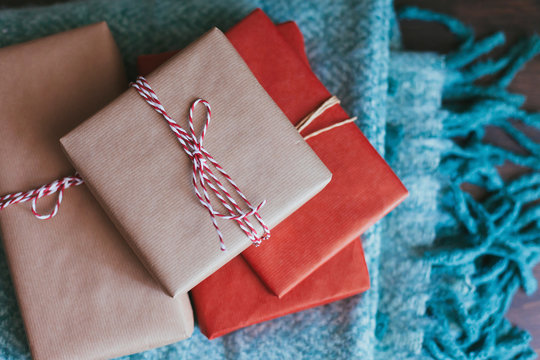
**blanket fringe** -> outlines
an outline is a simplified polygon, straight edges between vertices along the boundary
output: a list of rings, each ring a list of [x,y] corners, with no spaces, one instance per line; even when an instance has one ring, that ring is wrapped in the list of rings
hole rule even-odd
[[[520,130],[524,125],[539,128],[540,114],[520,109],[526,99],[523,95],[510,93],[506,88],[525,63],[540,52],[540,38],[536,35],[519,42],[498,59],[478,60],[505,42],[505,35],[499,32],[480,40],[476,40],[472,29],[448,15],[408,6],[398,12],[399,19],[434,21],[445,25],[461,43],[458,49],[445,57],[448,72],[443,97],[443,109],[449,113],[444,122],[443,138],[458,140],[442,152],[440,170],[448,182],[442,194],[441,209],[449,215],[440,224],[435,247],[423,252],[433,265],[432,282],[437,284],[438,292],[432,295],[428,303],[427,314],[432,320],[432,331],[427,331],[424,340],[424,352],[435,359],[534,359],[536,355],[529,345],[530,337],[528,333],[513,326],[504,317],[517,290],[521,287],[530,295],[538,286],[532,270],[540,260],[540,146]],[[487,125],[499,127],[522,146],[522,151],[512,151],[483,140]],[[503,179],[496,169],[507,161],[529,169],[526,173],[514,179]],[[488,193],[483,199],[475,199],[460,187],[465,182],[484,188]],[[495,76],[487,85],[479,85],[477,80],[488,75]]]

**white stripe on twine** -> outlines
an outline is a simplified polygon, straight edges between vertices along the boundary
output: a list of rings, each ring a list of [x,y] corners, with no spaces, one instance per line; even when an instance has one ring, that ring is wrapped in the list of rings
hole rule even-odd
[[[259,214],[260,208],[265,205],[266,201],[261,202],[257,207],[252,206],[250,202],[237,185],[223,168],[207,151],[203,146],[204,138],[211,120],[211,108],[209,103],[202,99],[196,99],[190,107],[188,117],[189,133],[176,123],[167,113],[153,90],[144,77],[140,76],[132,85],[151,107],[165,119],[193,164],[192,175],[192,181],[195,194],[201,203],[208,211],[219,239],[222,251],[226,250],[223,235],[218,225],[217,218],[235,220],[253,244],[257,245],[270,237],[270,230]],[[206,120],[200,135],[197,139],[194,127],[194,110],[198,104],[203,104],[206,109]],[[241,198],[250,211],[244,212],[214,172],[212,168],[227,182]],[[207,187],[211,189],[229,214],[223,214],[215,210],[211,202]],[[248,218],[252,214],[263,229],[263,235],[259,237],[255,228]]]
[[[80,185],[84,183],[84,182],[77,172],[74,176],[67,176],[59,180],[56,180],[51,183],[44,185],[39,188],[25,192],[21,192],[5,195],[0,198],[0,211],[11,205],[31,201],[31,206],[32,212],[39,220],[47,220],[53,218],[57,214],[63,199],[63,194],[64,190],[71,187]],[[47,214],[40,214],[37,210],[37,200],[43,197],[53,194],[58,192],[58,198],[51,212]]]

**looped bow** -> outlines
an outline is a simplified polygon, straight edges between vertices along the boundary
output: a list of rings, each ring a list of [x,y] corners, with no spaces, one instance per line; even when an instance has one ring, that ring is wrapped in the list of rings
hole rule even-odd
[[[227,173],[202,145],[211,119],[211,106],[206,100],[200,99],[195,100],[189,110],[188,120],[189,126],[189,133],[185,130],[168,115],[154,92],[144,77],[140,76],[132,85],[153,109],[164,117],[168,124],[192,162],[192,180],[195,194],[201,203],[208,211],[219,238],[222,250],[226,250],[222,234],[217,223],[217,218],[234,220],[254,244],[259,245],[261,241],[270,238],[270,231],[258,212],[266,201],[261,202],[258,206],[254,207]],[[198,104],[204,105],[206,109],[206,120],[198,139],[194,129],[193,113]],[[213,170],[212,167],[225,179],[243,201],[249,210],[244,212]],[[212,191],[226,210],[227,214],[220,213],[213,208],[208,191],[208,187]],[[259,238],[256,230],[249,219],[250,215],[254,217],[263,228],[263,235]]]
[[[74,176],[67,176],[59,180],[56,180],[39,188],[25,192],[21,192],[5,195],[0,198],[0,210],[2,210],[13,204],[31,201],[31,206],[32,212],[39,220],[48,220],[56,216],[63,199],[63,194],[64,190],[71,187],[80,185],[84,183],[84,182],[77,172]],[[47,214],[40,214],[37,210],[37,200],[58,192],[57,200],[51,212]]]
[[[189,134],[179,126],[166,114],[157,97],[143,77],[139,77],[136,83],[132,84],[153,108],[164,117],[194,164],[193,178],[195,193],[201,202],[208,210],[220,239],[222,250],[225,250],[223,239],[216,222],[215,217],[236,221],[250,239],[257,245],[263,240],[269,238],[270,234],[269,229],[262,220],[258,212],[265,203],[265,200],[254,209],[232,180],[213,158],[207,153],[202,146],[205,134],[210,121],[211,113],[210,105],[206,101],[199,99],[191,105],[189,118],[190,128]],[[0,211],[11,205],[28,201],[32,202],[31,211],[38,219],[45,220],[51,219],[57,214],[63,199],[63,191],[70,187],[84,184],[83,180],[77,172],[72,176],[68,176],[33,190],[0,196]],[[211,160],[211,164],[226,178],[245,202],[250,210],[247,212],[243,212],[212,172],[207,163],[206,159]],[[309,114],[295,126],[300,133],[307,128],[312,122],[327,110],[340,103],[337,97],[333,96],[324,102],[315,110]],[[199,102],[203,103],[207,110],[207,119],[200,137],[197,139],[193,126],[193,110]],[[37,210],[37,199],[59,192],[55,206],[49,214],[39,214]],[[212,207],[206,189],[206,185],[211,188],[227,210],[229,211],[229,215],[218,213]],[[306,140],[347,124],[354,122],[356,118],[351,118],[326,127],[303,137]],[[262,226],[264,231],[263,236],[259,239],[247,217],[254,216]],[[202,188],[202,192],[205,196],[201,196],[198,183]],[[222,194],[217,190],[216,186],[224,193]],[[226,202],[225,198],[230,201],[231,205]]]

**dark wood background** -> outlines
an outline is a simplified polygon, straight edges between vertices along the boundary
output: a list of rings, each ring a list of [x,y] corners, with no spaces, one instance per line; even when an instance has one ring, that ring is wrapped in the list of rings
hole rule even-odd
[[[540,1],[530,0],[436,0],[395,0],[395,6],[414,5],[452,15],[473,26],[477,33],[481,37],[499,30],[505,31],[508,39],[507,44],[511,45],[520,37],[534,33],[540,33]],[[427,51],[448,52],[456,46],[456,41],[441,25],[408,21],[401,24],[404,42],[407,49],[421,51]],[[533,336],[533,346],[540,355],[540,290],[532,296],[527,298],[522,292],[518,293],[508,313],[508,318],[514,323],[530,331]],[[530,110],[540,110],[540,55],[528,64],[517,76],[510,86],[510,90],[527,95],[528,97],[525,107]],[[5,7],[58,3],[67,0],[0,0],[0,7]],[[511,147],[517,146],[502,134],[491,128],[488,135],[495,141],[499,141]],[[507,176],[511,176],[522,171],[511,166],[506,166],[503,171]],[[536,277],[540,280],[540,265],[535,270]],[[531,135],[540,140],[540,131]]]

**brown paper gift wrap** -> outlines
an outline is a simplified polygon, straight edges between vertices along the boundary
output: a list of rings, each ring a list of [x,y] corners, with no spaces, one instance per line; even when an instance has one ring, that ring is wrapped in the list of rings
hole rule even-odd
[[[130,89],[111,104],[63,138],[61,143],[72,162],[143,262],[172,296],[188,291],[248,247],[252,243],[233,220],[218,220],[228,251],[221,251],[218,238],[207,211],[195,196],[191,180],[192,164],[163,118],[148,105],[134,89]],[[169,115],[186,129],[189,106],[198,98],[206,99],[212,107],[212,119],[204,141],[205,147],[231,176],[254,206],[266,200],[260,214],[271,229],[320,191],[331,179],[330,173],[257,81],[235,49],[218,29],[214,28],[151,74],[147,79]],[[201,129],[205,114],[202,106],[196,110],[197,133]]]
[[[5,248],[33,359],[96,359],[116,357],[171,343],[190,336],[193,330],[193,318],[188,296],[184,294],[174,299],[166,295],[137,259],[86,187],[82,185],[66,190],[58,215],[49,221],[38,220],[32,214],[29,203],[13,205],[0,212],[0,223]],[[0,195],[29,190],[74,172],[62,151],[58,141],[61,136],[105,105],[124,90],[127,84],[119,52],[105,22],[27,43],[0,49],[0,67],[2,71],[0,129],[3,136],[0,145]],[[57,199],[52,195],[38,201],[38,209],[46,213]]]

